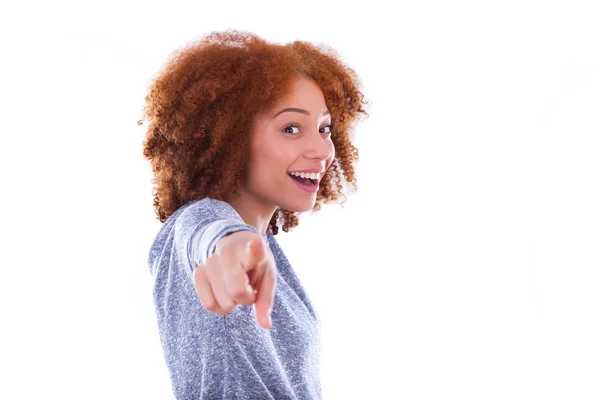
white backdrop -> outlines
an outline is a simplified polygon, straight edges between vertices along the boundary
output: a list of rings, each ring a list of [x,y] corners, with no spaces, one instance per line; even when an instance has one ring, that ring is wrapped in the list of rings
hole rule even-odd
[[[171,52],[208,32],[234,28],[254,32],[271,41],[285,43],[297,39],[332,45],[361,78],[371,117],[356,127],[359,189],[344,205],[330,205],[314,216],[304,215],[297,230],[277,236],[322,318],[322,382],[324,399],[600,399],[600,180],[600,15],[593,1],[512,1],[496,2],[314,2],[152,2],[38,2],[0,6],[0,69],[2,252],[0,276],[0,399],[173,399],[156,324],[147,259],[149,247],[161,224],[153,214],[150,164],[142,156],[143,127],[137,126],[148,84]]]

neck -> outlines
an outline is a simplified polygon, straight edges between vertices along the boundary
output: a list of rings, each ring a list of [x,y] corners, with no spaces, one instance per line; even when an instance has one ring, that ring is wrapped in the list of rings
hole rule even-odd
[[[271,203],[267,203],[256,197],[243,191],[240,196],[234,200],[228,199],[226,200],[236,211],[239,214],[246,224],[250,225],[257,229],[262,235],[266,234],[270,221],[277,208],[277,206]]]

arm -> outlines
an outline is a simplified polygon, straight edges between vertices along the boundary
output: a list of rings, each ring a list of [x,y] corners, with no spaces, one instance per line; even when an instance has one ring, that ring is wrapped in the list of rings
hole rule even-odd
[[[273,342],[272,333],[259,326],[252,306],[237,305],[230,313],[223,315],[212,313],[202,306],[194,289],[192,275],[195,268],[202,263],[216,250],[239,241],[244,241],[259,234],[254,228],[245,224],[226,204],[206,199],[192,205],[178,216],[173,229],[174,241],[173,248],[178,254],[176,258],[181,261],[179,272],[166,275],[163,281],[169,287],[159,299],[159,304],[166,310],[163,331],[163,342],[166,346],[176,392],[187,398],[212,399],[216,398],[239,399],[293,399],[298,397]],[[290,329],[301,329],[291,324]]]
[[[198,265],[204,263],[216,249],[219,243],[219,249],[230,241],[239,240],[254,233],[254,237],[260,234],[253,226],[246,224],[230,205],[225,202],[214,199],[205,198],[187,207],[177,218],[174,225],[174,240],[176,249],[182,259],[188,267],[187,272],[191,281],[193,271]],[[243,232],[247,236],[238,235],[230,235],[237,232]]]
[[[238,242],[247,242],[247,241],[255,238],[260,235],[252,231],[246,230],[238,231],[227,235],[218,240],[215,251],[218,252],[224,247],[231,244]]]

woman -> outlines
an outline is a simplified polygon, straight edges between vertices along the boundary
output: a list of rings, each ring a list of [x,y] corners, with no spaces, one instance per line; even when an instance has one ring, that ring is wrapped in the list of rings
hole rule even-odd
[[[352,125],[361,113],[367,115],[355,73],[336,58],[334,51],[298,41],[285,45],[272,44],[248,32],[231,31],[213,33],[175,53],[151,85],[144,110],[149,122],[143,155],[151,161],[156,187],[154,205],[158,220],[164,222],[151,247],[148,262],[155,281],[153,293],[161,340],[176,399],[321,399],[319,356],[320,320],[302,285],[275,238],[281,226],[285,233],[299,224],[297,213],[320,209],[321,204],[336,200],[343,190],[343,181],[356,185],[354,166],[359,154],[351,142]],[[306,243],[315,250],[316,243]]]

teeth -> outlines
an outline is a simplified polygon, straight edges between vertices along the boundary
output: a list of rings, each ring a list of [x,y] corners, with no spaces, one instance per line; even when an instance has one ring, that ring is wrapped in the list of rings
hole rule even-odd
[[[313,173],[295,172],[291,172],[288,174],[298,176],[302,178],[319,179],[321,174],[319,173]]]

